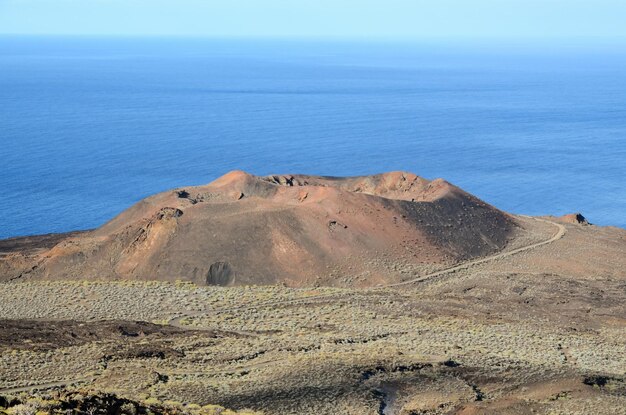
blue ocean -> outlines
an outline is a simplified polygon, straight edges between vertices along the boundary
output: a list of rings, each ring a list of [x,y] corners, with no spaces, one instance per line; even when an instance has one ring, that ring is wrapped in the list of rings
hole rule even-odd
[[[626,47],[603,45],[529,45],[521,44],[349,42],[224,39],[0,37],[0,238],[95,228],[140,199],[169,188],[208,183],[231,169],[241,169],[255,174],[300,173],[327,175],[360,175],[403,169],[428,178],[442,177],[502,209],[516,213],[539,215],[581,212],[594,224],[626,226]]]

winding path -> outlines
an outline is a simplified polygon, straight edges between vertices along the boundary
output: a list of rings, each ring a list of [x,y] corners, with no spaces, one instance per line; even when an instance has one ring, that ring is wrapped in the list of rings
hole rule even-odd
[[[389,284],[380,288],[390,288],[403,286],[422,281],[442,275],[470,268],[470,267],[484,263],[495,261],[504,258],[526,251],[534,249],[554,242],[562,238],[566,234],[566,229],[564,225],[543,219],[537,218],[533,218],[535,220],[551,224],[557,227],[558,229],[552,237],[546,240],[512,250],[468,262],[412,279],[398,283]]]

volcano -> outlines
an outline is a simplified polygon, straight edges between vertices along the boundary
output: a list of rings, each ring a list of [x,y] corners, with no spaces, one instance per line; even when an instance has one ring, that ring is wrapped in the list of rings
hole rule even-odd
[[[499,251],[524,230],[514,216],[501,211],[442,179],[428,180],[408,172],[392,172],[376,175],[344,178],[301,175],[256,176],[240,171],[233,171],[206,185],[174,189],[145,198],[96,230],[62,235],[8,239],[0,242],[0,280],[10,280],[15,278],[185,280],[200,284],[225,286],[284,284],[290,286],[352,286],[365,287],[402,281],[418,273],[489,255]]]

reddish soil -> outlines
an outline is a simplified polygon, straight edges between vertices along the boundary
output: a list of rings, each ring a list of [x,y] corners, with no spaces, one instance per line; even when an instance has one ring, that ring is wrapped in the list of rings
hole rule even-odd
[[[501,250],[523,230],[516,219],[441,179],[430,181],[409,173],[395,172],[371,176],[343,178],[294,175],[259,177],[239,171],[234,171],[205,186],[180,188],[153,196],[141,201],[98,229],[57,239],[47,239],[39,244],[17,239],[12,240],[8,253],[0,258],[0,281],[23,278],[65,278],[190,280],[200,284],[235,285],[284,283],[291,286],[318,285],[371,286],[405,280],[415,273],[493,254]]]

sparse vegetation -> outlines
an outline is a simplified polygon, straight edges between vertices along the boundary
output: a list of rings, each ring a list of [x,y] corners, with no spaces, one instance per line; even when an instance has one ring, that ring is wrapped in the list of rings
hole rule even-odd
[[[106,415],[110,414],[131,415],[157,415],[161,414],[172,415],[262,415],[258,412],[248,410],[236,411],[228,409],[218,405],[208,405],[202,406],[194,404],[185,405],[179,402],[169,401],[162,402],[153,398],[139,402],[127,399],[119,398],[111,394],[96,394],[81,391],[72,393],[58,392],[38,395],[0,396],[0,415]]]
[[[538,295],[537,290],[561,285],[562,276],[537,276],[543,283],[520,293],[515,287],[534,285],[527,275],[509,275],[501,279],[460,273],[423,284],[413,289],[360,291],[332,289],[293,289],[282,287],[211,288],[172,283],[32,282],[0,285],[3,319],[28,310],[32,317],[47,315],[55,304],[54,316],[65,319],[82,309],[82,320],[92,321],[89,332],[114,328],[117,334],[85,339],[71,324],[61,324],[50,341],[20,333],[24,337],[0,347],[0,390],[17,389],[30,385],[62,385],[68,392],[81,388],[95,394],[113,394],[124,400],[140,400],[145,407],[180,408],[190,414],[230,413],[212,404],[239,411],[249,407],[270,414],[328,413],[342,407],[342,413],[374,413],[382,398],[370,391],[392,388],[403,391],[402,406],[409,408],[451,408],[472,403],[480,393],[482,403],[522,391],[530,384],[547,381],[556,384],[577,379],[578,392],[570,390],[559,399],[544,398],[542,408],[560,408],[580,401],[583,392],[604,395],[607,408],[626,401],[621,382],[626,364],[626,353],[622,327],[605,324],[607,312],[617,316],[623,314],[621,302],[597,315],[585,312],[585,324],[564,318],[563,312],[545,313],[548,307],[559,311],[558,302],[538,309],[522,300],[527,295]],[[611,283],[589,281],[568,292],[567,299],[579,301],[578,310],[585,310],[594,303],[586,294],[601,283],[605,293],[611,293]],[[159,323],[140,329],[113,322],[96,322],[115,318],[123,320],[155,320]],[[79,309],[67,298],[89,298],[89,306]],[[584,379],[613,379],[601,387],[585,384]],[[474,379],[483,376],[493,379],[487,385]],[[12,411],[30,410],[26,402]],[[45,320],[34,320],[32,324],[46,325]],[[450,389],[443,396],[434,391]],[[177,318],[180,328],[170,327]],[[73,333],[66,342],[65,333]]]
[[[14,319],[0,322],[0,396],[20,398],[0,401],[0,411],[15,414],[54,413],[67,397],[89,404],[70,408],[81,414],[101,413],[102,405],[93,405],[92,397],[111,397],[127,406],[119,413],[196,415],[245,413],[248,408],[268,415],[309,414],[380,414],[407,415],[412,413],[445,414],[475,411],[479,413],[598,414],[620,415],[626,407],[626,351],[623,258],[616,259],[605,230],[586,227],[584,232],[570,226],[566,239],[540,249],[434,278],[401,289],[383,288],[364,289],[261,287],[200,287],[184,282],[122,281],[21,281],[0,285],[0,319]],[[598,261],[598,272],[575,276],[559,271],[590,272],[573,259],[568,262],[559,257],[564,249],[581,254],[587,233],[597,231],[600,250],[612,252],[611,261]],[[543,260],[548,256],[560,265]],[[40,403],[38,399],[62,403]]]

